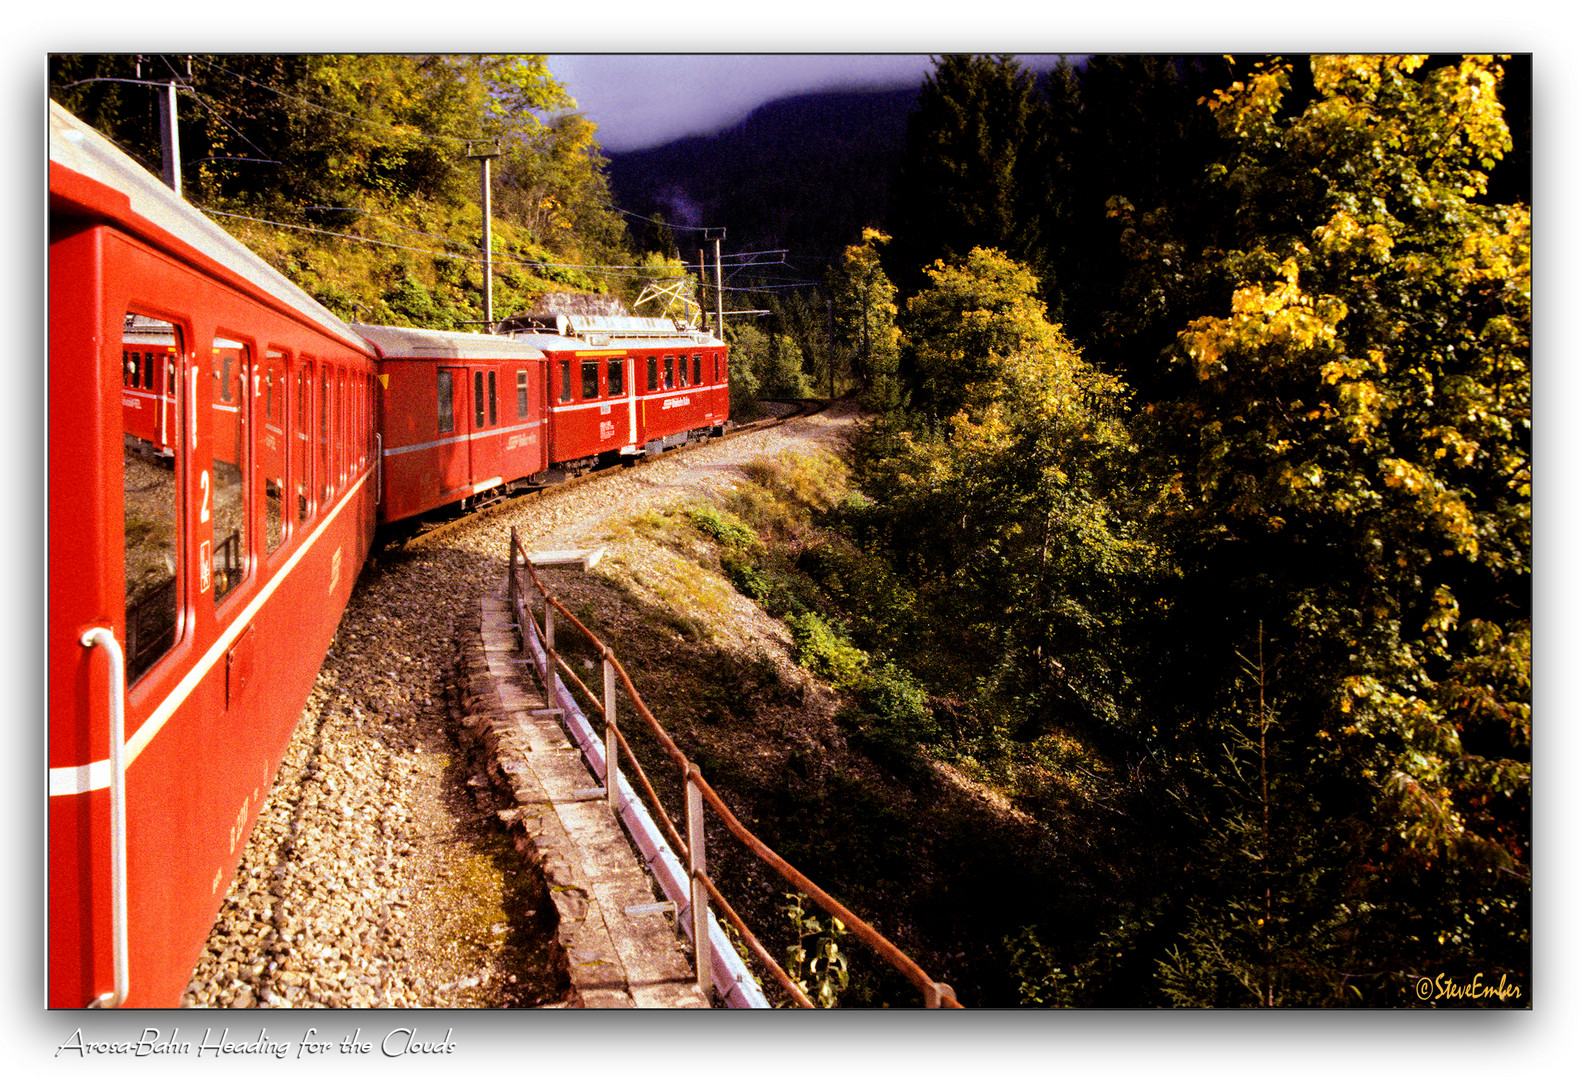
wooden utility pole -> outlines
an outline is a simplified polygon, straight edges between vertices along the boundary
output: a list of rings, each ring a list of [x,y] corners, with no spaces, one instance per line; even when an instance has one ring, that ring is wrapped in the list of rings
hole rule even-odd
[[[704,249],[698,248],[699,313],[698,317],[701,324],[706,325],[706,290],[707,286],[706,277],[706,259]],[[718,335],[722,341],[722,332]]]
[[[483,229],[484,269],[484,318],[485,332],[492,332],[494,324],[492,289],[491,189],[491,159],[500,155],[499,144],[497,140],[480,150],[473,143],[468,143],[468,156],[479,160],[481,164],[481,204]]]
[[[181,196],[181,177],[179,143],[177,125],[177,83],[171,80],[159,97],[162,163],[163,180],[177,196]]]
[[[722,278],[721,244],[724,232],[721,228],[718,236],[713,238],[715,267],[717,335],[720,341],[724,341],[724,316],[722,298],[723,293]]]

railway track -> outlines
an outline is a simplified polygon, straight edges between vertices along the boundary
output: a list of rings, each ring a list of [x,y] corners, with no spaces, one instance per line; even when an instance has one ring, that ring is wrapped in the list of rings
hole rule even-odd
[[[794,405],[793,411],[783,415],[765,418],[729,428],[725,434],[671,449],[656,455],[644,456],[623,463],[592,470],[554,485],[506,496],[469,512],[427,524],[419,532],[393,542],[402,547],[423,546],[442,539],[471,522],[490,519],[517,507],[622,473],[628,469],[640,469],[753,433],[772,428],[802,417],[815,414],[827,408],[828,403],[820,398],[776,403]]]
[[[602,470],[441,523],[369,562],[362,574],[186,993],[185,1005],[228,1007],[526,1007],[560,1004],[569,990],[558,965],[548,903],[535,872],[525,872],[497,819],[487,784],[455,743],[446,699],[457,624],[479,595],[498,588],[502,553],[488,554],[502,515],[566,498],[600,480],[627,474],[617,468]],[[811,401],[787,414],[733,429],[721,437],[656,456],[655,465],[817,412],[823,404]]]

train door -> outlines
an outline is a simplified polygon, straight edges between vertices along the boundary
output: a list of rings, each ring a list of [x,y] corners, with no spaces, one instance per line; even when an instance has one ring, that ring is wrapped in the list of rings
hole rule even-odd
[[[469,394],[467,372],[464,367],[439,367],[436,372],[437,386],[437,420],[439,476],[439,487],[443,494],[467,493],[472,473],[467,425]]]
[[[505,376],[509,384],[506,395],[514,399],[513,420],[501,433],[505,440],[502,475],[508,480],[516,480],[542,472],[547,462],[543,404],[545,392],[541,386],[544,376],[542,362],[533,362],[524,367],[511,368]]]
[[[486,488],[495,486],[503,480],[503,449],[499,418],[498,387],[498,369],[493,366],[475,366],[470,369],[472,381],[472,430],[469,437],[472,475],[471,481],[475,488]]]
[[[634,453],[638,442],[637,397],[637,385],[636,358],[628,356],[612,362],[620,364],[624,378],[626,408],[628,421],[626,438],[627,448]]]

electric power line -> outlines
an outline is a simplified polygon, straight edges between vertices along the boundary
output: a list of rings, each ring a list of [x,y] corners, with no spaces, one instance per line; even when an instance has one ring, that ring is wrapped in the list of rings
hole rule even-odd
[[[467,144],[476,140],[453,136],[433,135],[411,127],[397,127],[345,113],[286,92],[201,57],[191,57],[201,64],[283,99],[369,127],[436,142]],[[403,245],[334,231],[207,209],[206,213],[417,253],[479,264],[491,261],[444,251]],[[541,261],[495,257],[492,262],[546,270],[574,270],[607,277],[638,280],[647,275],[625,272],[650,269],[641,265],[552,263]],[[732,268],[731,280],[747,267],[787,266],[788,249],[730,253],[719,261]],[[265,153],[221,115],[215,104],[170,65],[168,58],[164,59],[180,89],[197,101],[212,117],[261,155]],[[636,220],[671,229],[698,232],[723,231],[719,226],[695,226],[659,221],[602,201],[600,207]],[[711,285],[726,292],[743,292],[815,286],[821,283],[791,278],[768,285],[769,278],[752,286]],[[406,226],[355,207],[308,207],[304,209],[355,211],[396,228],[445,243],[455,243],[445,237]],[[99,81],[121,82],[152,87],[164,87],[169,81],[100,77],[67,84],[73,86]],[[251,161],[279,164],[273,159],[262,157],[254,159],[229,157],[197,159],[201,161]],[[780,256],[776,263],[741,262],[767,253]]]
[[[412,246],[310,226],[299,225],[208,208],[200,207],[205,213],[251,222],[257,224],[312,233],[344,240],[481,265],[488,261],[496,265],[511,265],[540,270],[573,270],[615,278],[638,280],[652,277],[652,273],[639,273],[652,268],[636,264],[575,264],[513,258],[496,254],[489,260],[459,253]],[[759,291],[754,288],[725,286],[725,292],[742,292]],[[419,232],[418,234],[444,240],[440,235]],[[477,251],[482,249],[468,246],[468,250]]]
[[[386,124],[336,110],[271,86],[199,56],[192,56],[197,63],[276,96],[315,110],[360,124],[408,137],[415,137],[435,142],[467,144],[478,139],[431,134],[411,126],[398,126]],[[220,115],[208,97],[172,69],[178,86],[200,104],[220,123],[260,154],[259,160],[270,161],[255,144]],[[694,226],[662,221],[626,210],[611,203],[598,202],[602,208],[633,219],[669,229],[705,233],[723,230],[718,226]],[[89,82],[109,81],[130,83],[152,87],[163,87],[169,83],[149,80],[102,77],[70,83],[67,88]],[[762,253],[732,253],[731,258]]]

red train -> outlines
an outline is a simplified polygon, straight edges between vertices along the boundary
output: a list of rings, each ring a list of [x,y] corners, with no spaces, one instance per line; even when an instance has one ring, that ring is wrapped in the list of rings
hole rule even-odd
[[[367,340],[379,358],[381,389],[378,423],[381,443],[380,523],[387,526],[416,522],[420,516],[441,508],[474,506],[543,478],[548,437],[543,353],[497,336],[360,325],[353,328]]]
[[[513,337],[347,326],[62,109],[51,103],[49,200],[48,999],[51,1007],[178,1004],[378,528],[722,429],[728,418],[727,357],[717,339],[655,320],[519,327]]]
[[[722,433],[729,419],[728,350],[711,334],[652,317],[562,316],[512,318],[500,336],[361,325],[352,328],[370,342],[379,359],[382,387],[379,427],[383,443],[380,521],[387,525],[409,524],[433,510],[478,505],[516,490],[551,483],[583,471]]]

